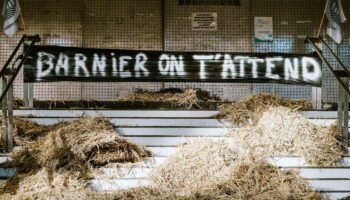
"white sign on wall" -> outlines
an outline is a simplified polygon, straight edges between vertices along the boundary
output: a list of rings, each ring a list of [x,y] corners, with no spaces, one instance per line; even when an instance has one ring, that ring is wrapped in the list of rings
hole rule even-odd
[[[271,42],[273,39],[273,18],[271,17],[256,17],[254,18],[255,36],[255,42]]]
[[[217,13],[192,13],[191,20],[192,30],[197,31],[213,31],[217,30]]]

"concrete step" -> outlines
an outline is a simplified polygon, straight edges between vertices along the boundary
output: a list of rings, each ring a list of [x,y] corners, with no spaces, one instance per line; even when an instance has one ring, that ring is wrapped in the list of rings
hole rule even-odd
[[[147,146],[147,149],[152,150],[150,151],[154,152],[157,157],[166,157],[171,155],[176,151],[176,147],[172,146]],[[350,157],[350,154],[346,154],[346,155],[343,156],[345,157]],[[350,148],[348,148],[348,152],[350,152]],[[288,157],[292,157],[294,156],[290,156]]]
[[[95,191],[104,192],[110,192],[122,188],[128,188],[141,186],[150,184],[146,179],[151,170],[166,160],[168,156],[172,155],[176,150],[175,146],[192,138],[204,136],[211,137],[214,139],[225,139],[224,135],[228,130],[229,124],[218,121],[213,117],[218,111],[195,111],[143,110],[134,110],[130,111],[126,110],[15,110],[15,115],[26,115],[29,119],[37,122],[40,124],[52,124],[62,120],[71,120],[84,115],[107,117],[111,120],[118,132],[129,140],[144,145],[157,155],[148,162],[139,163],[144,167],[128,168],[100,168],[107,175],[105,180],[97,179],[91,180],[91,186]],[[314,188],[332,199],[339,199],[346,196],[350,196],[350,154],[343,157],[338,166],[324,168],[309,166],[301,157],[285,156],[278,156],[268,159],[270,163],[282,169],[296,169],[300,171],[302,177],[306,178]],[[304,114],[312,123],[323,126],[328,126],[336,121],[337,112],[331,111],[305,111]],[[12,176],[14,172],[12,169],[0,169],[0,182],[6,178]],[[0,163],[5,162],[8,158],[4,155],[0,156]],[[235,125],[229,128],[237,128]]]
[[[74,118],[86,115],[91,116],[101,116],[110,118],[112,123],[116,126],[123,127],[195,127],[210,128],[230,126],[237,127],[217,120],[213,116],[219,112],[215,111],[167,111],[149,110],[145,111],[109,110],[15,110],[13,114],[28,116],[28,118],[40,124],[51,124],[56,123],[61,120],[70,120]],[[326,126],[336,122],[337,112],[333,111],[305,111],[304,114],[313,123],[317,125]]]
[[[306,168],[316,168],[305,162],[302,158],[298,157],[286,156],[276,156],[268,159],[268,162],[275,166],[285,168],[301,168],[299,167]],[[153,158],[153,162],[149,163],[149,167],[152,167],[157,166],[164,162],[167,158],[168,157],[161,157],[157,156]],[[344,156],[341,160],[337,165],[341,168],[346,168],[350,167],[350,156]]]
[[[149,180],[145,179],[121,179],[105,180],[101,180],[93,179],[95,180],[91,180],[91,187],[94,191],[99,192],[112,192],[121,189],[127,189],[137,187],[150,185],[152,184]],[[310,185],[317,191],[328,192],[337,192],[341,191],[343,192],[350,193],[350,180],[309,180]]]
[[[101,116],[115,118],[121,117],[144,118],[180,118],[211,118],[218,113],[218,111],[214,111],[200,110],[202,111],[194,110],[185,110],[181,111],[173,110],[25,110],[14,110],[14,115],[30,116],[41,117],[51,117],[58,118],[56,117],[64,118],[69,117],[92,116]],[[303,111],[304,115],[308,118],[325,119],[337,119],[337,111]]]
[[[337,199],[345,197],[350,194],[350,167],[346,168],[304,168],[280,168],[283,170],[291,169],[295,169],[299,171],[301,176],[307,179],[312,187],[317,191],[319,191],[324,195],[333,199]],[[91,187],[94,191],[101,192],[111,192],[115,191],[119,189],[125,189],[142,186],[151,185],[151,183],[147,179],[148,174],[152,171],[152,168],[141,167],[141,168],[126,169],[124,168],[117,169],[105,168],[100,169],[104,174],[112,178],[107,180],[105,179],[95,179],[91,181]]]
[[[320,167],[315,167],[308,164],[301,158],[300,157],[284,156],[276,156],[268,159],[268,162],[275,166],[283,168],[318,168]],[[167,157],[156,156],[152,158],[149,159],[151,160],[140,164],[144,164],[143,165],[151,168],[155,166],[157,166],[164,162],[167,158]],[[350,156],[344,156],[341,160],[337,165],[337,168],[349,168],[350,166]],[[5,162],[11,158],[4,156],[3,156],[1,157],[0,158],[0,164]],[[324,168],[328,168],[330,167],[326,167]]]
[[[350,196],[350,192],[344,192],[332,191],[334,192],[328,191],[324,191],[320,193],[325,196],[326,197],[327,197],[331,200],[339,200]]]
[[[63,118],[70,117],[93,116],[102,116],[110,118],[126,117],[130,118],[150,118],[154,117],[159,118],[179,118],[177,117],[186,118],[208,118],[212,117],[218,113],[218,111],[191,111],[161,110],[14,110],[14,115],[30,116],[41,117],[53,117],[57,118],[58,117]]]
[[[322,168],[307,168],[303,167],[297,168],[283,167],[279,169],[284,170],[294,169],[300,172],[300,175],[304,178],[312,180],[312,179],[317,180],[325,179],[344,180],[350,180],[350,166],[346,168],[342,167]],[[112,179],[116,178],[127,179],[146,179],[149,175],[153,169],[152,167],[137,167],[133,168],[99,168],[100,171]]]
[[[120,127],[179,127],[186,128],[197,127],[206,128],[229,127],[238,127],[229,123],[220,121],[215,119],[211,119],[191,118],[187,119],[179,118],[110,118],[111,123],[115,126]],[[48,118],[28,117],[27,119],[37,122],[39,124],[48,125],[56,123],[60,121],[69,121],[75,118]],[[326,127],[336,122],[336,119],[307,119],[313,124]]]
[[[116,129],[118,133],[119,133],[124,136],[221,136],[228,132],[228,129],[219,127],[213,128],[204,128],[200,127],[194,128],[184,128],[178,127],[174,128],[164,127],[117,127]]]

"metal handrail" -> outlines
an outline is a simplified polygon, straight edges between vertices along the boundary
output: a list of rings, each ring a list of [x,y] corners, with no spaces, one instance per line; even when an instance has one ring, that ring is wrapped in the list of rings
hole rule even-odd
[[[6,71],[8,68],[8,66],[11,62],[17,52],[26,39],[29,40],[31,40],[31,42],[29,46],[26,50],[19,64],[14,73],[11,77],[6,87],[2,92],[1,96],[0,97],[0,103],[2,102],[6,95],[9,89],[12,85],[17,76],[25,61],[31,51],[32,47],[36,44],[35,43],[40,41],[40,37],[39,35],[31,36],[23,35],[20,41],[17,45],[16,47],[0,72],[0,78],[5,75]]]
[[[349,71],[336,55],[326,42],[324,40],[321,36],[319,39],[322,43],[324,46],[325,44],[325,46],[332,56],[336,61],[339,66],[345,71],[348,77],[350,77],[350,73]]]
[[[5,70],[6,71],[8,66],[11,62],[14,57],[18,51],[20,47],[25,40],[25,39],[27,36],[28,35],[23,35],[21,39],[10,56],[3,67],[0,72],[0,77],[1,77],[5,74]]]
[[[348,88],[341,79],[335,72],[331,65],[330,64],[327,60],[322,53],[322,52],[319,48],[315,43],[314,41],[315,39],[320,41],[326,43],[322,40],[324,39],[319,40],[319,38],[313,38],[307,37],[306,40],[308,42],[312,45],[318,55],[324,63],[325,63],[329,70],[341,86],[346,94],[347,94],[350,99],[350,92]],[[340,65],[346,69],[345,71],[350,74],[349,72],[344,65],[340,62],[339,58],[332,52],[331,55],[337,60],[339,60]],[[326,45],[328,50],[328,47],[330,51],[330,49],[328,45]]]

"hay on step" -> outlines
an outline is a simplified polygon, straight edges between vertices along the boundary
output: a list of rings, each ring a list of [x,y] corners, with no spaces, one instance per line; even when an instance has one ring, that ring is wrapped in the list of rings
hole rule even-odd
[[[31,175],[33,174],[18,174],[14,176],[5,180],[4,182],[0,183],[0,199],[10,199],[8,198],[15,194],[18,189],[19,184],[21,181],[22,180]]]
[[[49,132],[57,129],[60,127],[64,126],[68,123],[63,121],[52,125],[41,125],[33,121],[29,120],[25,117],[19,116],[14,116],[14,139],[15,145],[23,145],[26,143],[32,142],[40,137],[44,136]],[[0,127],[2,124],[2,117],[0,117]],[[0,131],[2,134],[2,128]]]
[[[331,166],[335,164],[340,160],[343,153],[341,144],[339,140],[341,136],[334,125],[327,128],[317,126],[311,123],[300,113],[289,108],[283,107],[271,107],[262,114],[255,126],[237,129],[233,129],[228,135],[232,137],[232,141],[234,141],[235,145],[249,149],[254,149],[257,156],[269,157],[274,155],[295,156],[303,157],[306,162],[315,166]]]
[[[270,94],[264,93],[259,94],[254,94],[243,98],[238,101],[231,104],[223,104],[218,107],[219,111],[217,118],[221,118],[228,122],[230,122],[233,124],[242,126],[251,124],[255,124],[261,115],[267,108],[281,106],[288,107],[294,110],[306,110],[311,109],[312,106],[310,102],[303,100],[286,99],[281,97]]]
[[[144,186],[146,187],[141,187],[133,188],[125,190],[118,191],[118,192],[114,194],[110,194],[108,199],[121,200],[203,200],[205,199],[195,198],[191,198],[190,195],[185,195],[178,194],[175,192],[169,189],[165,188],[161,186]],[[97,194],[96,199],[100,199],[98,195]]]
[[[152,156],[152,153],[141,145],[129,142],[124,138],[120,136],[114,131],[100,131],[98,132],[89,132],[85,134],[79,135],[74,141],[73,139],[70,145],[72,151],[81,158],[88,160],[95,166],[106,165],[109,163],[133,163],[141,161],[148,157]]]
[[[81,182],[85,183],[92,177],[92,167],[114,163],[136,162],[141,161],[153,155],[150,151],[145,149],[142,145],[135,144],[128,141],[118,134],[108,120],[102,118],[88,117],[84,117],[70,122],[62,123],[43,136],[39,137],[32,141],[24,144],[20,150],[13,153],[11,156],[13,160],[8,163],[9,166],[16,168],[16,175],[0,185],[0,199],[10,195],[24,199],[46,199],[45,192],[52,192],[52,199],[80,199],[80,189],[85,190],[79,187],[76,196],[69,194],[76,187],[75,183]],[[44,185],[36,185],[30,186],[30,182],[37,183],[36,180],[46,183]],[[72,190],[65,189],[66,186],[71,188]],[[65,196],[68,191],[68,196]]]
[[[14,154],[14,160],[16,167],[23,168],[28,164],[32,165],[34,164],[41,167],[46,167],[52,169],[59,169],[63,167],[73,167],[82,163],[88,162],[93,165],[104,165],[113,162],[137,162],[152,155],[151,151],[146,150],[143,146],[129,142],[118,134],[108,120],[100,118],[88,117],[83,117],[65,124],[62,126],[50,132],[46,135],[27,145],[18,152]]]
[[[16,117],[14,118],[15,128],[14,135],[15,143],[18,145],[38,139],[40,137],[44,136],[51,131],[59,128],[66,125],[68,123],[64,121],[61,121],[58,123],[51,125],[40,125],[37,123],[33,121],[27,119],[23,117]]]
[[[24,100],[17,97],[14,97],[13,102],[13,107],[14,109],[18,109],[22,107],[24,107]],[[0,104],[0,109],[2,106],[2,104]]]
[[[170,156],[167,160],[154,170],[150,176],[151,180],[156,183],[161,184],[166,187],[179,190],[180,192],[191,191],[200,191],[206,188],[210,188],[215,187],[216,183],[228,180],[228,176],[231,168],[238,156],[238,151],[228,143],[222,140],[217,141],[206,138],[199,138],[190,141],[185,144],[180,146],[176,153]]]
[[[50,172],[44,169],[43,169],[32,175],[25,178],[19,183],[17,191],[15,195],[7,196],[9,200],[21,200],[29,199],[44,200],[48,199],[57,200],[68,200],[75,199],[73,200],[84,199],[89,199],[89,195],[91,192],[89,189],[88,181],[80,178],[79,172]]]
[[[321,194],[314,192],[308,182],[298,175],[300,174],[294,170],[278,170],[277,167],[273,166],[265,161],[258,159],[245,158],[236,161],[237,163],[234,167],[231,172],[229,181],[223,183],[218,185],[219,189],[217,194],[208,193],[212,196],[210,197],[221,196],[226,200],[229,195],[231,199],[269,199],[273,199],[277,200],[282,199],[309,199],[318,200],[325,199]]]
[[[171,156],[151,173],[152,186],[142,187],[121,191],[114,196],[115,199],[126,200],[134,199],[141,200],[151,199],[154,200],[169,199],[182,200],[196,200],[200,199],[207,200],[253,199],[259,200],[264,199],[312,199],[316,200],[325,199],[321,195],[313,191],[306,180],[302,179],[295,170],[291,170],[281,171],[261,159],[252,157],[250,153],[243,151],[225,140],[215,140],[207,138],[201,138],[190,141],[183,145]]]
[[[201,90],[189,89],[183,90],[175,88],[169,88],[154,92],[153,92],[142,90],[137,91],[130,94],[124,97],[117,99],[117,101],[132,101],[155,102],[169,102],[173,103],[190,108],[194,106],[199,106],[198,103],[201,102],[211,102],[220,101],[219,97],[211,96],[208,92]]]

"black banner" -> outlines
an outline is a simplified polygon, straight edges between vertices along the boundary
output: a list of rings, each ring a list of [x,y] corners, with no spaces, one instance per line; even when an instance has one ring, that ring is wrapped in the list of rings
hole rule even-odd
[[[176,52],[125,50],[97,49],[49,46],[35,46],[29,56],[25,63],[24,70],[24,82],[78,81],[101,82],[215,82],[264,83],[302,84],[306,85],[321,86],[321,61],[314,55],[270,53],[265,54],[257,53],[238,53]]]

